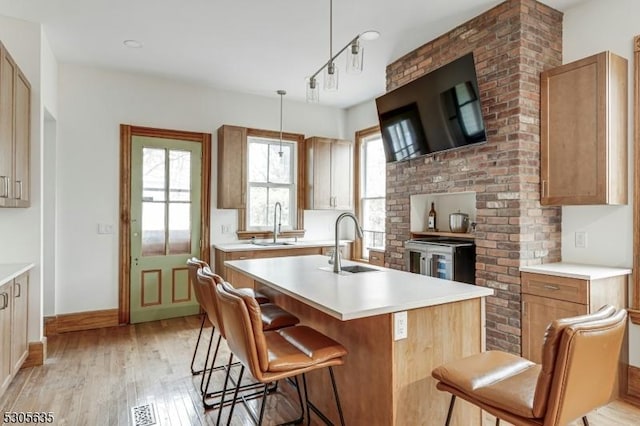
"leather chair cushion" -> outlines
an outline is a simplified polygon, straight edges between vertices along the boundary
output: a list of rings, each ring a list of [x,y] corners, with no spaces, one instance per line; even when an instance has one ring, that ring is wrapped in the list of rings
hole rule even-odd
[[[299,323],[299,319],[295,316],[287,311],[272,303],[263,303],[265,304],[260,304],[261,318],[263,326],[263,331],[272,330],[295,325]]]
[[[533,411],[533,402],[536,380],[540,370],[540,366],[526,359],[502,351],[489,351],[444,364],[432,371],[434,378],[465,393],[472,393],[474,397],[484,403],[516,414],[526,418],[535,418]]]
[[[269,365],[267,371],[273,372],[286,371],[304,368],[319,364],[345,356],[347,352],[344,347],[332,339],[307,326],[297,326],[269,332],[265,332],[269,357]]]

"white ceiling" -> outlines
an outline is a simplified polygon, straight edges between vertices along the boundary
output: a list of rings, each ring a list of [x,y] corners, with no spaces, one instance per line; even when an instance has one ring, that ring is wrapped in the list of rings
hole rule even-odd
[[[155,75],[188,81],[224,90],[277,97],[276,90],[285,89],[288,93],[285,99],[305,101],[305,79],[329,59],[329,0],[19,0],[0,0],[0,14],[41,23],[59,62],[80,64]],[[385,89],[385,66],[396,59],[499,3],[495,0],[335,0],[333,7],[333,27],[334,53],[356,35],[372,28],[382,33],[377,41],[365,42],[364,71],[358,77],[345,73],[344,56],[338,59],[337,64],[340,69],[340,87],[337,93],[320,92],[320,104],[338,107],[348,107],[382,94]],[[546,4],[563,11],[572,5],[588,0],[542,0]],[[129,49],[122,44],[125,39],[134,39],[144,43],[141,49]]]

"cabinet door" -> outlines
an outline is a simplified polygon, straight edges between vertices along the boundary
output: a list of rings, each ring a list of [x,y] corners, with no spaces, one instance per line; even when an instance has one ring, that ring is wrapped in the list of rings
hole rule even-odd
[[[339,210],[351,210],[353,207],[353,179],[352,175],[353,153],[353,147],[351,141],[336,141],[332,143],[331,160],[331,169],[332,182],[331,191],[333,199],[333,207]]]
[[[12,188],[13,142],[14,114],[13,106],[14,92],[14,75],[16,71],[16,66],[7,54],[2,45],[0,43],[0,206],[8,205],[9,199],[12,195],[11,186]]]
[[[13,300],[12,323],[12,349],[11,360],[13,373],[17,372],[28,355],[28,339],[27,332],[28,328],[27,324],[28,318],[28,272],[14,279],[12,299]]]
[[[15,161],[14,168],[13,195],[16,201],[17,207],[28,207],[30,204],[30,181],[29,174],[30,166],[29,162],[30,154],[30,85],[22,73],[18,71],[15,81],[15,131],[14,154]]]
[[[627,161],[626,122],[627,95],[626,60],[606,52],[546,71],[541,74],[541,203],[545,205],[626,204]]]
[[[217,207],[220,209],[244,209],[246,205],[246,197],[245,197],[246,185],[247,128],[241,127],[224,125],[218,129],[218,183],[217,190],[218,194]]]
[[[379,266],[384,267],[385,253],[384,251],[378,250],[369,249],[369,262],[371,265],[375,265]]]
[[[332,170],[331,163],[332,140],[325,138],[310,138],[309,154],[309,162],[307,163],[310,167],[309,171],[312,175],[309,181],[311,184],[309,188],[308,209],[333,209],[333,202],[331,188],[332,179],[331,174]]]
[[[0,396],[8,385],[10,381],[12,369],[11,368],[11,324],[11,288],[14,282],[10,282],[0,287]]]
[[[537,296],[526,294],[522,294],[522,356],[529,359],[534,362],[541,363],[541,353],[545,332],[549,324],[554,320],[588,313],[588,309],[587,305],[580,304]]]

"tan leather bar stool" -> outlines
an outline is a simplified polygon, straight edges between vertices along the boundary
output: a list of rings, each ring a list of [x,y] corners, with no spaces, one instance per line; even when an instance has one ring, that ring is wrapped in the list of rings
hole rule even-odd
[[[433,370],[432,376],[438,380],[437,388],[452,394],[445,425],[449,425],[456,395],[496,416],[496,426],[503,419],[517,426],[556,426],[565,425],[578,418],[582,418],[584,425],[588,425],[587,413],[609,402],[617,375],[620,351],[625,334],[627,312],[623,309],[617,310],[611,306],[605,306],[595,313],[553,321],[547,329],[543,346],[542,365],[536,364],[526,359],[502,351],[490,351],[474,355],[442,365]]]
[[[223,283],[222,278],[208,269],[210,268],[202,268],[197,271],[196,279],[203,302],[204,308],[208,319],[218,331],[219,335],[214,354],[210,363],[209,372],[205,385],[204,376],[203,374],[200,384],[203,404],[206,409],[211,409],[220,406],[216,403],[210,403],[206,400],[211,397],[217,397],[222,391],[216,391],[209,394],[208,390],[213,371],[225,368],[224,366],[214,367],[222,338],[226,338],[224,324],[219,312],[219,302],[217,298],[217,293],[215,289],[216,284]],[[299,319],[285,310],[272,303],[266,303],[261,306],[265,306],[265,312],[261,319],[261,326],[268,330],[295,325],[299,323]],[[232,365],[233,351],[230,356],[228,365],[226,369],[225,386],[229,378],[230,369]],[[254,297],[255,293],[253,289],[243,288],[243,292]],[[211,352],[207,352],[207,361]]]
[[[298,375],[302,375],[305,382],[304,374],[310,371],[328,367],[341,424],[344,425],[344,419],[332,367],[343,364],[347,350],[336,341],[307,326],[298,326],[285,328],[274,331],[264,331],[261,324],[261,307],[255,299],[238,289],[219,283],[216,288],[218,293],[219,309],[223,319],[227,342],[231,350],[241,362],[242,366],[235,390],[227,424],[230,423],[238,394],[239,386],[246,367],[249,370],[253,378],[264,385],[263,397],[257,422],[260,426],[264,415],[266,397],[269,384],[285,378],[296,378],[296,384]],[[292,422],[302,421],[305,411],[300,393],[299,386],[296,386],[302,412],[301,417]],[[310,414],[311,403],[305,386],[306,413]],[[322,419],[329,424],[332,423],[322,414]],[[226,385],[221,399],[224,403]]]
[[[197,285],[196,279],[198,269],[203,268],[209,269],[209,265],[206,262],[195,257],[187,259],[187,265],[189,269],[189,281],[197,301],[200,306],[202,313],[202,320],[191,362],[190,367],[192,375],[197,375],[203,373],[204,369],[195,369],[194,365],[206,320],[207,322],[207,317],[200,292],[200,286]],[[254,294],[259,303],[267,303],[271,301],[266,296],[261,293],[256,291]],[[207,354],[209,354],[215,331],[215,327],[212,327]],[[205,359],[205,365],[206,367],[208,355]]]

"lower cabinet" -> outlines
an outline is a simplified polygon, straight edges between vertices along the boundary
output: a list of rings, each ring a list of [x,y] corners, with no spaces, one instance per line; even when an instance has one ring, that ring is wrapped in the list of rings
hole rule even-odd
[[[591,313],[596,311],[604,305],[609,304],[619,308],[627,307],[627,275],[623,275],[594,279],[582,279],[526,272],[522,272],[522,356],[536,363],[541,363],[542,353],[542,348],[547,327],[553,320]],[[625,362],[628,356],[628,348],[625,342],[621,351],[621,367]],[[619,372],[619,382],[622,392],[624,380],[625,369],[621,368]]]
[[[382,249],[371,249],[370,247],[369,252],[369,264],[384,267],[385,257],[385,251]]]
[[[28,273],[24,273],[0,287],[0,395],[2,395],[28,356],[27,318],[28,310]]]

